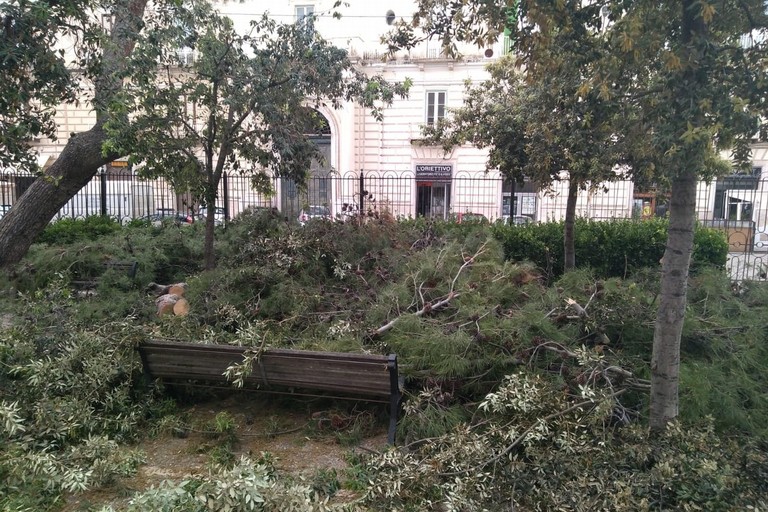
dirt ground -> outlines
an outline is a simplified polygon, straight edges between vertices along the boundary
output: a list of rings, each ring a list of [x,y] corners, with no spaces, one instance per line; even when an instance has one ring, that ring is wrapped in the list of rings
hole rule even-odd
[[[144,440],[135,447],[145,452],[146,461],[133,477],[121,479],[109,487],[67,497],[63,510],[69,512],[81,511],[110,504],[118,509],[125,505],[133,494],[157,486],[165,480],[178,481],[208,472],[211,464],[211,453],[217,442],[204,433],[219,413],[228,412],[237,424],[237,442],[233,450],[235,457],[246,455],[256,458],[263,452],[270,453],[279,473],[310,477],[320,470],[336,469],[340,481],[344,480],[343,470],[348,466],[346,461],[349,453],[363,451],[382,451],[386,446],[386,406],[375,404],[332,403],[326,400],[285,398],[274,399],[267,395],[239,395],[222,400],[208,401],[182,408],[186,422],[190,429],[183,438],[165,432]],[[356,497],[353,492],[342,489],[332,498],[339,503]],[[362,431],[354,429],[363,425]]]

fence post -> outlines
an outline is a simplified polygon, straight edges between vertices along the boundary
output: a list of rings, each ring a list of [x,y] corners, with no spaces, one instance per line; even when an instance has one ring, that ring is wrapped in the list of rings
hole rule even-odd
[[[365,197],[366,193],[365,191],[364,176],[364,172],[361,168],[359,179],[359,197],[360,195],[359,204],[360,202],[359,213],[360,217],[364,215],[364,209]]]
[[[105,216],[107,215],[107,175],[105,167],[99,167],[100,189],[100,215]]]
[[[229,222],[230,218],[229,198],[228,185],[228,173],[224,172],[222,175],[223,185],[224,218],[225,222],[225,226]],[[215,205],[213,205],[214,210],[215,212]]]

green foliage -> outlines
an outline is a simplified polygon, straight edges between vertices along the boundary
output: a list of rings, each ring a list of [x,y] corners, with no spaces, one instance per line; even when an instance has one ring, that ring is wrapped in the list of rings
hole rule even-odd
[[[722,268],[727,260],[729,248],[726,234],[721,230],[699,226],[694,232],[694,242],[691,265],[691,269],[694,273],[703,267],[712,266]]]
[[[429,439],[443,435],[454,430],[460,424],[468,419],[468,413],[461,405],[457,403],[456,399],[450,392],[436,385],[436,386],[422,390],[417,397],[409,397],[404,406],[404,414],[398,425],[398,432],[401,439],[405,439],[405,444],[409,445],[422,439]]]
[[[332,468],[328,469],[320,468],[313,476],[311,484],[313,490],[317,495],[330,497],[334,495],[341,487],[336,470]]]
[[[514,481],[541,490],[542,510],[564,506],[544,493],[582,496],[570,480],[586,488],[605,476],[612,459],[629,461],[613,469],[621,475],[637,470],[642,486],[631,496],[674,509],[694,501],[738,504],[732,493],[743,488],[747,500],[755,483],[741,474],[744,466],[759,475],[764,449],[736,453],[721,439],[722,453],[707,452],[707,457],[721,457],[722,482],[705,475],[698,484],[680,475],[686,466],[700,472],[705,463],[681,456],[679,439],[660,455],[676,462],[673,489],[654,490],[661,480],[632,455],[652,449],[643,432],[648,401],[647,380],[658,291],[658,270],[636,268],[628,279],[599,277],[597,269],[576,269],[546,287],[541,272],[531,265],[509,262],[489,226],[467,226],[416,219],[402,225],[377,221],[363,225],[324,223],[297,229],[275,217],[259,213],[234,220],[220,241],[229,248],[216,271],[191,274],[202,233],[193,229],[130,228],[91,243],[94,248],[140,259],[140,283],[152,281],[169,257],[160,250],[179,250],[179,276],[189,283],[190,316],[183,318],[153,318],[152,298],[104,277],[110,301],[77,297],[57,274],[76,261],[91,261],[87,244],[39,245],[24,265],[49,274],[49,285],[3,303],[3,310],[16,313],[13,328],[0,331],[0,388],[8,390],[0,405],[0,475],[43,503],[32,505],[10,489],[7,503],[43,508],[66,489],[99,485],[134,468],[141,456],[108,443],[132,440],[147,417],[152,423],[147,430],[185,437],[194,429],[215,432],[198,449],[209,456],[213,480],[224,482],[239,464],[233,417],[224,413],[193,429],[171,400],[147,400],[146,382],[140,375],[133,345],[146,336],[169,336],[198,341],[350,351],[397,352],[407,392],[397,438],[408,448],[389,469],[358,461],[344,478],[344,487],[363,491],[370,481],[394,486],[397,473],[408,479],[400,499],[383,498],[381,507],[423,510],[427,501],[455,503],[467,510],[495,509],[477,493],[491,485],[487,478],[441,477],[428,468],[467,463],[458,457],[491,457],[540,419],[582,400],[595,400],[596,416],[588,415],[591,405],[547,422],[550,429],[510,462],[494,464],[478,473],[499,471],[499,485],[512,490]],[[706,442],[717,443],[717,436],[764,440],[768,414],[764,393],[768,357],[763,344],[768,288],[755,283],[734,289],[723,271],[704,266],[689,281],[690,302],[683,336],[681,413],[686,429],[714,415]],[[144,499],[190,504],[203,480],[195,480],[135,496],[137,510]],[[367,412],[350,419],[334,436],[335,441],[354,444],[378,424]],[[474,405],[501,389],[498,404],[515,399],[515,411],[479,412]],[[317,474],[314,483],[297,487],[298,496],[337,486],[332,474]],[[21,440],[31,436],[56,449],[53,460],[34,443],[20,452]],[[587,476],[579,476],[565,456],[573,451],[580,455],[572,464],[588,466]],[[432,467],[427,451],[442,446],[446,449]],[[541,467],[553,482],[537,480],[533,467]],[[612,507],[588,493],[583,503]],[[104,470],[88,475],[79,460]],[[517,375],[517,384],[499,387],[507,375]],[[116,457],[98,462],[108,445]],[[271,474],[271,485],[292,487]],[[116,315],[97,303],[116,304]],[[488,437],[492,422],[498,422],[497,434]],[[620,494],[619,484],[601,489]],[[521,508],[535,508],[532,496]]]
[[[642,268],[658,268],[665,249],[667,234],[667,220],[655,219],[639,222],[628,220],[594,221],[579,219],[575,227],[576,238],[575,242],[576,260],[579,266],[590,267],[601,277],[626,277]],[[515,226],[494,225],[492,229],[495,237],[500,240],[504,248],[506,258],[513,261],[531,261],[553,278],[561,274],[563,266],[563,222]],[[692,257],[692,268],[696,269],[708,265],[724,267],[727,257],[728,247],[725,235],[720,231],[699,226],[694,233],[694,251]]]
[[[34,172],[38,170],[34,152],[28,150],[32,138],[44,136],[55,139],[57,132],[55,118],[56,108],[64,102],[72,102],[80,91],[81,81],[92,77],[100,59],[96,58],[103,29],[88,13],[91,3],[84,0],[70,0],[52,3],[33,3],[17,0],[0,3],[0,16],[4,21],[3,37],[0,41],[0,59],[3,63],[4,78],[0,86],[0,95],[3,99],[0,109],[0,119],[3,129],[0,133],[0,167],[5,168],[16,166]],[[72,56],[59,51],[61,38],[65,33],[77,42],[75,55],[76,61],[71,63]],[[80,69],[81,73],[70,73],[72,64]]]
[[[73,227],[54,244],[36,244],[32,246],[25,260],[3,276],[6,280],[6,286],[12,286],[19,291],[30,292],[43,288],[55,281],[88,280],[99,278],[102,293],[117,289],[128,292],[144,287],[150,282],[170,283],[183,281],[186,277],[200,268],[202,259],[202,242],[199,232],[194,228],[157,227],[147,226],[120,229],[119,225],[100,217],[89,217],[92,221],[62,221],[51,226],[61,224]],[[135,300],[124,301],[113,293],[111,303],[92,304],[101,313],[114,312],[119,319],[138,307]],[[138,271],[135,280],[130,280],[122,269],[105,269],[104,263],[111,261],[138,262]],[[97,238],[85,240],[83,233],[96,233],[103,226],[108,226],[107,231],[117,227],[113,232],[100,234]]]
[[[105,236],[118,232],[121,228],[120,223],[108,216],[90,216],[83,219],[79,219],[65,218],[48,225],[38,238],[37,242],[51,245],[70,244],[76,242],[93,241]]]
[[[613,423],[616,413],[615,396],[607,394],[600,387],[582,386],[575,395],[568,395],[555,380],[523,374],[512,374],[480,403],[472,423],[463,423],[444,435],[421,444],[413,451],[391,450],[369,459],[366,469],[371,482],[363,503],[372,510],[429,510],[435,507],[448,510],[499,510],[511,508],[526,510],[684,510],[688,509],[729,510],[765,506],[765,474],[768,469],[766,453],[718,439],[710,422],[686,427],[674,423],[660,438],[650,439],[642,426],[618,428]]]
[[[764,438],[768,433],[768,402],[764,390],[768,382],[765,370],[768,360],[768,349],[762,341],[765,335],[765,324],[760,320],[766,314],[765,287],[764,283],[752,283],[735,296],[727,279],[710,271],[692,278],[690,293],[690,310],[686,320],[682,339],[681,392],[681,417],[694,420],[712,413],[717,429],[722,432],[747,432]]]
[[[159,487],[150,489],[132,498],[125,512],[143,512],[149,510],[182,510],[186,512],[231,511],[286,512],[318,512],[329,509],[323,505],[323,500],[311,485],[277,478],[275,468],[266,460],[256,461],[243,457],[230,469],[217,468],[206,476],[196,479],[183,481],[178,483],[166,482]],[[113,507],[106,507],[106,511],[114,511]]]
[[[227,412],[220,412],[210,421],[204,424],[203,428],[209,436],[216,438],[222,438],[224,439],[233,438],[237,430],[237,424],[231,414]]]
[[[7,501],[0,500],[2,506],[13,504],[21,496],[28,495],[39,506],[50,505],[62,491],[76,492],[110,483],[115,477],[132,474],[144,457],[141,453],[118,446],[136,439],[144,422],[147,407],[152,403],[152,396],[133,384],[141,365],[133,348],[141,333],[129,322],[104,322],[97,327],[80,325],[70,319],[77,308],[65,289],[53,287],[30,297],[22,297],[29,321],[19,322],[14,330],[0,330],[0,381],[3,389],[12,390],[12,402],[2,401],[0,418],[4,418],[0,439],[0,481],[0,496],[7,496]]]

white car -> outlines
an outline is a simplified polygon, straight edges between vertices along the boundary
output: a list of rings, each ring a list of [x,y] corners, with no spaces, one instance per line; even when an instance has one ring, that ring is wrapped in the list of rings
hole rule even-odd
[[[221,225],[225,222],[226,214],[224,207],[215,207],[214,216],[214,225]],[[199,209],[199,213],[198,217],[202,223],[207,219],[208,210],[207,207],[204,206]]]
[[[298,221],[302,226],[306,224],[309,220],[314,219],[318,219],[331,220],[331,214],[330,210],[327,206],[319,205],[311,205],[303,209],[302,209],[298,217]]]

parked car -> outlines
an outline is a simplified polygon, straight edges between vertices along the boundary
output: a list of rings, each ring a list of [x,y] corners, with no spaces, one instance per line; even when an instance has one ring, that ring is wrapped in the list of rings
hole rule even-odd
[[[214,212],[214,225],[220,225],[224,224],[226,217],[226,213],[224,207],[215,207]],[[208,208],[205,206],[199,208],[198,218],[201,222],[205,222],[208,212]]]
[[[4,215],[6,213],[11,209],[11,205],[5,204],[1,204],[0,207],[0,217],[1,219]]]
[[[167,224],[181,225],[181,226],[194,224],[194,220],[193,216],[177,212],[171,209],[158,209],[155,214],[148,215],[141,218],[141,219],[150,223],[154,226],[157,227]]]
[[[331,220],[331,214],[330,210],[327,206],[319,205],[311,205],[303,209],[302,209],[298,217],[298,221],[302,226],[310,220],[315,219]]]
[[[534,222],[534,219],[528,216],[524,215],[515,215],[507,218],[507,224],[514,225],[525,225]]]

